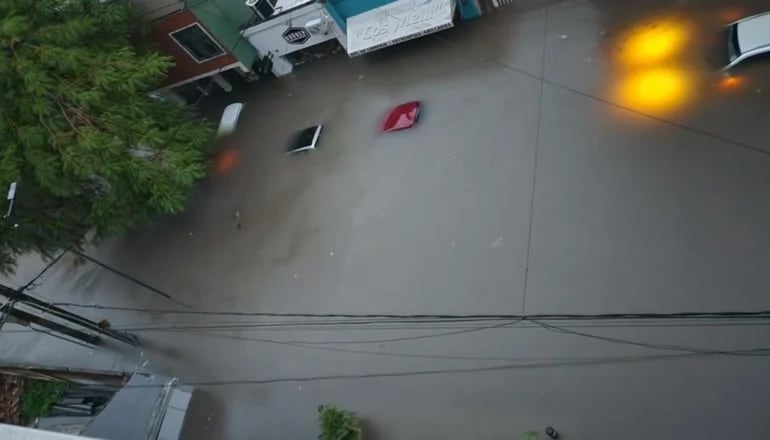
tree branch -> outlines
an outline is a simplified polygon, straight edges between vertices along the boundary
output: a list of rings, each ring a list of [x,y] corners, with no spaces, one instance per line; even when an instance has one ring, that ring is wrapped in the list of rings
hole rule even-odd
[[[78,134],[82,134],[78,128],[74,123],[69,117],[61,102],[57,99],[55,97],[55,100],[57,104],[60,109],[62,114],[69,124],[74,131]]]

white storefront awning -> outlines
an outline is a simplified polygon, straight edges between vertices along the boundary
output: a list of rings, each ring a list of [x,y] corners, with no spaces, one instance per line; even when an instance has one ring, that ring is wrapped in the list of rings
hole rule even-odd
[[[350,56],[356,56],[451,27],[455,4],[455,0],[398,0],[381,7],[347,18],[347,50]]]

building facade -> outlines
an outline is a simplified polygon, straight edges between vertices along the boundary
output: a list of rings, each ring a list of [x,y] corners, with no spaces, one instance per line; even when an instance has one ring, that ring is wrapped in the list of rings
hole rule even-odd
[[[148,21],[153,41],[174,60],[174,65],[160,91],[174,90],[189,101],[192,94],[206,91],[213,83],[227,91],[231,89],[230,81],[237,76],[250,81],[267,74],[282,76],[291,73],[294,67],[320,57],[343,50],[350,56],[357,56],[454,26],[458,22],[478,17],[485,8],[484,0],[201,0],[158,5],[150,0],[133,0],[141,19]]]
[[[174,2],[160,4],[150,0],[134,0],[133,5],[140,21],[147,26],[152,44],[165,54],[172,58],[173,66],[164,81],[156,92],[187,102],[192,102],[202,93],[207,93],[213,85],[228,91],[232,89],[232,79],[255,80],[258,76],[258,51],[247,42],[243,44],[241,33],[242,29],[249,24],[250,11],[246,8],[246,15],[241,17],[244,24],[240,27],[234,24],[234,20],[212,0],[192,2]]]
[[[274,8],[272,14],[266,16],[264,21],[247,28],[243,33],[254,48],[272,58],[272,72],[278,76],[289,74],[294,66],[306,61],[306,57],[297,57],[296,53],[312,56],[332,51],[328,42],[334,39],[338,48],[345,51],[351,56],[356,56],[451,27],[461,21],[481,16],[482,5],[476,0],[255,0],[254,10]],[[324,50],[316,50],[312,48],[325,43]],[[239,4],[241,0],[226,0]]]

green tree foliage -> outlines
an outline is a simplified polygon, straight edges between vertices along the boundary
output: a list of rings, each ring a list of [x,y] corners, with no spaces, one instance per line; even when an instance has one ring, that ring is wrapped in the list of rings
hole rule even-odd
[[[47,415],[51,407],[58,402],[62,392],[66,386],[64,383],[44,380],[31,380],[27,379],[23,384],[20,406],[20,412],[21,418],[26,424],[37,418]]]
[[[359,420],[356,413],[339,408],[333,405],[322,405],[318,407],[319,415],[319,423],[321,431],[319,438],[321,440],[360,440],[363,438],[362,431]]]
[[[13,215],[0,226],[0,271],[11,271],[19,254],[32,251],[50,255],[59,249],[82,245],[85,232],[94,231],[99,239],[116,234],[151,220],[160,214],[183,210],[191,185],[205,174],[205,152],[213,133],[209,126],[192,117],[187,109],[149,97],[148,92],[156,88],[171,65],[170,59],[157,53],[137,50],[131,43],[132,17],[127,2],[103,3],[92,0],[0,0],[0,195],[11,182],[19,182]]]

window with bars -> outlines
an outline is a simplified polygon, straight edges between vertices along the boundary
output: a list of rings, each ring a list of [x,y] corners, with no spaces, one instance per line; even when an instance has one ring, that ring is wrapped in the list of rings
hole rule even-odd
[[[170,33],[169,36],[193,58],[196,62],[201,63],[212,59],[222,55],[225,53],[223,49],[199,24],[196,23],[189,26]]]

